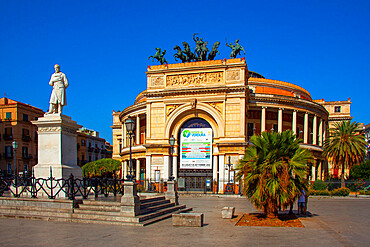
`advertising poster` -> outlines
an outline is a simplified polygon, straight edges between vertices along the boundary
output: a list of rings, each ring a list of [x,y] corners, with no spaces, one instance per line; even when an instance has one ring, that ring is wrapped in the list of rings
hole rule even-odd
[[[212,169],[212,128],[185,128],[181,129],[180,140],[180,169]]]

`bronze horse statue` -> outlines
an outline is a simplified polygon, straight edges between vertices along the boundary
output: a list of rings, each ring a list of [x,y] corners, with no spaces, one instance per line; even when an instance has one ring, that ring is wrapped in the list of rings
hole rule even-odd
[[[188,43],[187,42],[183,42],[184,50],[181,52],[186,55],[187,59],[187,62],[196,61],[197,61],[197,57],[190,49],[190,47]]]
[[[226,40],[226,46],[230,47],[232,50],[230,56],[230,58],[236,58],[237,55],[240,55],[240,52],[243,51],[245,55],[245,51],[244,48],[240,45],[239,44],[239,39],[238,38],[235,42],[235,45],[231,44],[233,43],[228,44]]]
[[[215,42],[211,51],[208,55],[208,60],[214,60],[215,56],[220,53],[219,52],[218,50],[217,50],[220,44],[220,42],[216,41],[218,42]]]
[[[155,48],[157,51],[154,56],[149,56],[148,59],[148,61],[151,57],[152,59],[152,63],[154,59],[158,59],[156,60],[159,61],[161,65],[166,64],[167,64],[167,62],[165,58],[164,57],[164,56],[166,52],[166,51],[165,49],[162,53],[160,48]]]
[[[174,50],[177,50],[177,53],[175,54],[174,55],[176,62],[177,60],[176,58],[179,58],[182,62],[183,63],[188,61],[188,59],[186,55],[184,55],[184,54],[181,50],[181,49],[177,44],[174,48]]]

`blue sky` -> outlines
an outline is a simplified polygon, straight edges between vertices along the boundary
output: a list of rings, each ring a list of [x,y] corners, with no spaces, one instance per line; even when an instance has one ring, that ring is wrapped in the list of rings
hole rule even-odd
[[[218,59],[228,58],[231,50],[225,46],[225,38],[230,42],[240,38],[240,43],[245,49],[248,68],[261,74],[267,78],[285,81],[298,85],[308,90],[314,99],[337,100],[346,100],[350,97],[352,101],[351,111],[355,121],[370,123],[370,115],[366,105],[369,91],[370,27],[370,1],[329,1],[218,1],[93,1],[9,1],[1,0],[0,5],[0,70],[1,80],[0,95],[47,110],[51,91],[48,81],[54,71],[53,64],[58,63],[70,82],[70,86],[67,90],[67,104],[63,113],[70,116],[81,125],[100,132],[100,136],[112,142],[112,110],[122,110],[132,104],[139,93],[146,89],[146,65],[156,65],[147,57],[155,54],[155,46],[167,50],[166,58],[169,63],[175,63],[173,47],[187,41],[194,50],[192,34],[197,33],[212,45],[216,40],[221,42]]]

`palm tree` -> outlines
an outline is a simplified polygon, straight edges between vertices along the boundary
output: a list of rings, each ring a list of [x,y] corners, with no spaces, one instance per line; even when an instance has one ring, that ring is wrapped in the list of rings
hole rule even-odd
[[[298,144],[303,141],[296,137],[292,130],[288,130],[281,133],[275,132],[264,132],[260,135],[254,135],[251,139],[252,144],[246,150],[244,157],[239,161],[238,168],[237,178],[244,180],[244,193],[254,204],[259,209],[263,209],[265,215],[269,217],[273,216],[277,217],[278,208],[284,208],[294,201],[296,197],[300,196],[302,189],[307,190],[307,185],[308,163],[312,163],[313,159],[313,155],[309,150],[301,148]]]
[[[341,122],[336,122],[333,127],[329,131],[329,137],[325,140],[324,145],[324,150],[323,154],[327,157],[327,159],[332,161],[335,169],[341,168],[341,187],[345,187],[345,170],[346,168],[350,170],[353,166],[360,163],[363,159],[365,154],[366,148],[366,143],[364,135],[360,133],[359,128],[359,123],[355,122],[347,121],[343,121]]]

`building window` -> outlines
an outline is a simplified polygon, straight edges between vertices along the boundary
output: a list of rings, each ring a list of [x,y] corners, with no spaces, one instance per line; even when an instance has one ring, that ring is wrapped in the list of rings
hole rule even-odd
[[[28,165],[24,165],[24,173],[27,173],[28,171]]]
[[[81,140],[81,146],[85,146],[86,144],[85,140]]]
[[[254,123],[248,123],[248,131],[247,129],[248,137],[249,137],[253,136],[254,132]]]
[[[11,127],[7,127],[9,128],[5,128],[4,139],[5,140],[12,140],[13,138],[13,132]]]
[[[335,113],[340,113],[341,111],[341,106],[335,106]]]
[[[8,174],[12,174],[12,165],[8,163],[7,166],[7,172]]]
[[[12,158],[12,155],[13,151],[12,146],[5,146],[5,157],[8,158]]]
[[[12,113],[10,112],[6,112],[6,119],[10,120],[12,117]]]
[[[27,158],[28,156],[28,147],[22,147],[22,156],[23,158]]]
[[[27,114],[23,114],[23,121],[28,121],[28,115]]]

